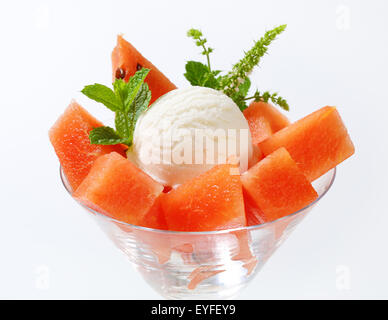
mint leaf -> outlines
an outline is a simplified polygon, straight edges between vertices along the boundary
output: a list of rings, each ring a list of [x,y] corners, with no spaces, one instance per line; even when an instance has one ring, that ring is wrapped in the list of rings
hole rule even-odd
[[[102,103],[111,110],[115,112],[121,108],[121,104],[119,100],[117,98],[114,92],[109,88],[103,85],[99,84],[95,84],[93,85],[89,85],[84,87],[84,88],[81,92],[85,95],[91,99],[96,101]]]
[[[214,76],[220,75],[219,74],[223,71],[220,70],[213,70],[212,72]]]
[[[123,111],[125,108],[125,101],[128,95],[129,87],[128,89],[128,84],[122,79],[116,79],[114,83],[113,84],[114,92],[117,98],[120,100],[121,104],[121,105],[119,110]]]
[[[129,141],[131,130],[130,126],[127,124],[129,123],[128,114],[123,111],[117,111],[115,117],[115,126],[118,134],[123,138]]]
[[[199,62],[193,61],[188,61],[185,66],[186,72],[184,75],[191,85],[196,86],[202,86],[203,83],[206,78],[206,77],[209,72],[208,67],[205,65]]]
[[[151,99],[151,92],[149,89],[148,85],[145,83],[143,83],[133,103],[134,105],[135,115],[134,120],[135,124],[141,113],[148,109],[148,106]]]
[[[186,72],[184,75],[189,82],[194,86],[199,86],[212,88],[217,90],[219,83],[216,77],[220,72],[220,70],[210,71],[209,67],[200,62],[192,61],[188,61],[185,66]]]
[[[219,85],[219,81],[218,80],[215,76],[216,75],[221,71],[216,70],[218,71],[213,71],[209,72],[206,76],[206,78],[203,84],[204,87],[212,88],[214,89],[218,89]]]
[[[123,139],[117,134],[113,128],[107,127],[100,127],[93,129],[89,134],[90,143],[92,144],[105,145],[113,145],[123,143]]]
[[[251,85],[251,82],[249,78],[246,78],[244,82],[239,85],[238,90],[239,94],[243,96],[244,98],[247,95]]]
[[[128,86],[128,93],[124,103],[125,107],[125,109],[127,112],[136,97],[144,81],[150,70],[146,68],[142,68],[142,69],[136,72],[134,76],[129,79]]]
[[[241,111],[245,110],[247,107],[246,98],[245,98],[248,93],[249,90],[251,85],[251,82],[249,78],[246,78],[244,82],[241,83],[236,91],[235,90],[231,96],[230,94],[230,98],[237,104]]]
[[[245,96],[241,95],[240,93],[236,92],[235,94],[230,97],[237,105],[240,109],[242,111],[246,109],[247,108],[246,99],[245,101]]]

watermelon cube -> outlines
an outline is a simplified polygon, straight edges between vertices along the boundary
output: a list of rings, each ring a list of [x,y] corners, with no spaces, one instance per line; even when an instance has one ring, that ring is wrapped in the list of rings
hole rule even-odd
[[[266,222],[265,217],[263,213],[258,207],[255,202],[247,192],[244,188],[243,190],[244,202],[246,219],[247,223],[247,226],[252,226],[262,224]]]
[[[243,113],[248,122],[252,137],[252,143],[257,144],[270,136],[274,133],[282,129],[290,124],[288,118],[284,115],[276,108],[270,104],[265,102],[252,102],[247,109],[245,109]]]
[[[167,230],[167,226],[161,204],[164,193],[162,192],[156,200],[150,209],[144,217],[143,221],[143,225],[152,228]]]
[[[163,186],[154,180],[135,166],[129,160],[115,152],[99,157],[95,162],[87,176],[74,193],[73,195],[76,199],[99,212],[103,213],[117,220],[125,222],[130,224],[152,228],[164,228],[162,213],[155,202],[163,190]]]
[[[149,61],[145,58],[128,42],[120,35],[117,37],[117,44],[112,53],[113,82],[115,78],[122,78],[126,81],[140,69],[143,67],[150,69],[150,71],[145,80],[149,87],[152,94],[151,103],[161,96],[170,91],[176,89],[176,86],[161,72]]]
[[[253,144],[252,147],[252,156],[249,160],[248,164],[248,168],[252,167],[253,166],[265,157],[258,146]]]
[[[280,131],[260,143],[259,146],[264,155],[268,155],[281,147],[285,147],[292,157],[300,167],[310,182],[313,181],[349,157],[354,153],[354,146],[336,108],[327,106],[303,118]]]
[[[61,164],[63,170],[67,178],[69,183],[73,190],[77,188],[88,174],[95,160],[100,156],[115,151],[124,155],[124,146],[120,145],[111,146],[95,145],[90,144],[89,133],[92,129],[104,125],[96,119],[77,103],[73,101],[55,123],[49,131],[49,137]]]
[[[182,231],[209,231],[241,227],[246,225],[241,181],[239,175],[232,174],[239,168],[234,164],[223,164],[214,167],[208,171],[201,175],[171,191],[163,197],[162,205],[166,220],[169,230]]]
[[[256,219],[260,222],[264,220],[266,222],[275,220],[299,210],[303,208],[315,200],[319,196],[304,175],[285,148],[280,148],[265,158],[241,176],[241,178],[244,189],[259,210],[255,211],[251,209],[250,214],[257,215]],[[252,221],[253,217],[247,219]]]

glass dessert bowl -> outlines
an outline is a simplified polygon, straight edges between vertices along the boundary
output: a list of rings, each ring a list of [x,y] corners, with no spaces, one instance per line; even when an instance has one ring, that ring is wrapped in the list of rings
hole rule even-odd
[[[333,184],[336,173],[335,167],[312,183],[319,196],[315,201],[302,209],[274,221],[258,225],[235,229],[207,232],[181,232],[152,229],[133,225],[119,221],[96,211],[77,201],[80,205],[94,217],[102,229],[120,250],[124,252],[149,285],[165,298],[172,299],[228,299],[236,297],[256,275],[278,247],[285,241],[297,225],[325,195]],[[71,196],[72,190],[61,168],[60,173],[63,184]]]

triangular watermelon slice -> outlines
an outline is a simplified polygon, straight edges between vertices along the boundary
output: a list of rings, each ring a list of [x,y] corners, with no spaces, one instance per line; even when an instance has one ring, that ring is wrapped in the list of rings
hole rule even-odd
[[[176,89],[176,86],[161,72],[148,60],[141,55],[135,48],[120,35],[117,37],[117,44],[112,53],[113,82],[115,78],[122,78],[126,81],[139,70],[144,67],[150,69],[150,71],[145,80],[149,87],[152,94],[151,103],[161,96],[170,91]]]
[[[86,177],[95,161],[99,156],[110,153],[114,151],[124,155],[125,147],[122,145],[98,145],[90,144],[89,133],[92,129],[104,125],[96,119],[77,103],[73,101],[55,123],[49,131],[49,137],[52,144],[58,157],[64,172],[72,189],[75,190]]]

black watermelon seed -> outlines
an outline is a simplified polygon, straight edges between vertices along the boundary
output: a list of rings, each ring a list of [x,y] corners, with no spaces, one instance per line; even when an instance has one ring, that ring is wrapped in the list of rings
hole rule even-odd
[[[125,70],[124,70],[121,68],[117,68],[115,74],[116,79],[124,79],[126,74]]]

